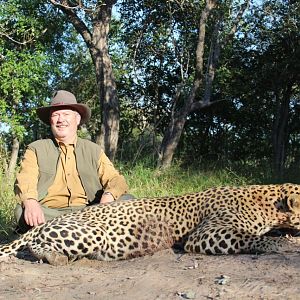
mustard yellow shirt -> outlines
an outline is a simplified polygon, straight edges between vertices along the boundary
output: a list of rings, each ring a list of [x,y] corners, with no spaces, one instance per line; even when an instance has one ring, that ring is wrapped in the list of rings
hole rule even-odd
[[[41,204],[51,208],[62,208],[70,206],[81,206],[87,204],[87,197],[77,171],[75,153],[74,154],[75,145],[73,144],[65,145],[64,143],[58,142],[61,151],[57,167],[57,172],[53,183],[49,188],[46,197],[40,201]],[[15,187],[16,196],[19,202],[31,198],[38,199],[37,182],[38,184],[39,169],[36,155],[34,151],[30,149],[27,149],[22,160],[20,172],[17,175]],[[101,185],[102,184],[104,191],[111,193],[116,200],[123,194],[128,192],[128,186],[124,178],[115,168],[103,151],[102,151],[99,158],[98,165],[98,174]]]

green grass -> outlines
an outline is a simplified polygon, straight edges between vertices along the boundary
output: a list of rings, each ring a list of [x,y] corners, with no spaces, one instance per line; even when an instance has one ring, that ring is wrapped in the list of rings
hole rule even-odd
[[[224,185],[241,185],[250,184],[250,180],[242,177],[229,170],[202,171],[190,169],[182,169],[178,164],[163,172],[150,167],[148,167],[141,163],[132,168],[123,166],[119,168],[127,180],[130,188],[130,193],[138,197],[151,197],[176,195],[200,191],[210,187]]]
[[[14,217],[13,218],[14,213],[14,210],[16,203],[14,196],[13,189],[13,184],[14,180],[12,179],[7,178],[4,174],[0,173],[0,237],[7,236],[8,236],[12,233],[14,226],[14,221],[13,223]]]
[[[250,180],[227,169],[221,170],[214,170],[204,171],[182,168],[178,165],[174,165],[169,169],[163,172],[155,170],[155,168],[151,167],[146,163],[139,163],[134,166],[117,164],[116,166],[125,177],[130,187],[130,193],[139,198],[142,197],[168,196],[200,191],[210,187],[224,185],[240,185],[251,184]],[[14,227],[13,216],[14,207],[16,203],[13,192],[13,180],[8,180],[5,176],[0,174],[0,237],[6,237],[10,235]]]

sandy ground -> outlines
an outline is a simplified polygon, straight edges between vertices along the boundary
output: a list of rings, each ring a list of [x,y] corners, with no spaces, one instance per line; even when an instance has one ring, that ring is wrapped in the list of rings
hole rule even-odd
[[[118,300],[193,299],[300,299],[300,253],[257,255],[211,256],[177,253],[169,249],[158,252],[153,255],[122,261],[105,262],[83,259],[64,267],[55,267],[48,264],[39,262],[29,256],[21,259],[13,257],[0,261],[0,299],[85,299]]]

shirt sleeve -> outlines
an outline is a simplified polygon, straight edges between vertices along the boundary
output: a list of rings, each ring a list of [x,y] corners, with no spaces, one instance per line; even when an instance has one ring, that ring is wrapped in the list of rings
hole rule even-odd
[[[21,202],[29,198],[38,199],[37,182],[38,184],[38,173],[39,175],[38,167],[37,158],[34,151],[28,148],[25,152],[23,160],[22,159],[20,170],[16,177],[14,189],[18,202]]]
[[[128,186],[125,179],[114,167],[112,163],[108,158],[103,151],[102,151],[100,155],[99,162],[99,167],[98,172],[99,178],[105,192],[110,192],[113,196],[116,200],[117,199],[123,194],[128,192]]]

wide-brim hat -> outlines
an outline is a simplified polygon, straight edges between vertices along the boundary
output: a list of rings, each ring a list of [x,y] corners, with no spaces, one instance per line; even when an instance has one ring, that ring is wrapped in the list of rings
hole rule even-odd
[[[37,108],[37,114],[41,121],[42,121],[46,124],[50,125],[50,113],[52,109],[71,109],[77,111],[81,116],[81,120],[80,124],[84,124],[84,123],[88,122],[91,116],[91,112],[90,108],[86,105],[85,104],[77,103],[76,97],[71,93],[67,91],[63,90],[58,90],[60,91],[55,92],[52,98],[49,106],[41,107]]]

